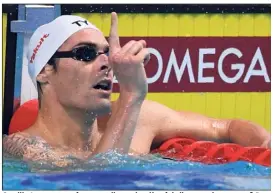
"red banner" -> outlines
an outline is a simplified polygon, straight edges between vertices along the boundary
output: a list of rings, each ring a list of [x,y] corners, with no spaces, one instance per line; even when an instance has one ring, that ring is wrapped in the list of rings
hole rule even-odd
[[[120,40],[122,45],[133,39],[137,40],[142,39],[146,39],[151,55],[151,60],[146,67],[149,86],[149,92],[260,92],[266,92],[270,91],[271,72],[270,63],[270,55],[271,51],[270,42],[270,37],[192,37],[188,38],[184,37],[162,37],[134,38],[127,37]],[[116,83],[113,90],[118,91]]]

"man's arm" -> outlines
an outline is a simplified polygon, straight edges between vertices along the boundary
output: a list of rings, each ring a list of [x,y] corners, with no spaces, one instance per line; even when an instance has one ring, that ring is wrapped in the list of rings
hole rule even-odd
[[[118,19],[116,13],[112,13],[109,40],[110,50],[109,61],[112,66],[115,75],[119,83],[120,95],[117,104],[117,110],[113,112],[101,140],[94,153],[101,153],[111,149],[115,149],[124,153],[128,153],[133,135],[135,131],[139,116],[139,113],[143,102],[146,96],[148,89],[147,79],[144,67],[144,61],[149,62],[149,53],[144,40],[136,41],[130,41],[122,47],[120,46],[118,32]]]
[[[149,101],[145,101],[145,108],[144,113],[150,114],[149,117],[153,119],[152,121],[155,126],[153,127],[155,136],[154,142],[160,143],[168,139],[175,137],[184,137],[193,138],[197,140],[208,140],[220,142],[231,142],[239,144],[245,146],[257,146],[270,147],[270,134],[265,129],[260,126],[249,121],[237,119],[215,119],[204,116],[200,114],[189,112],[177,112],[165,106],[155,102]]]
[[[134,134],[140,111],[142,105],[142,101],[141,99],[138,103],[138,100],[131,98],[133,99],[129,101],[129,103],[127,99],[124,100],[125,102],[120,98],[116,101],[117,105],[116,111],[112,111],[112,113],[111,117],[108,122],[107,125],[105,132],[102,137],[100,142],[93,153],[94,154],[101,153],[107,151],[111,149],[115,149],[123,153],[128,153],[133,135]]]

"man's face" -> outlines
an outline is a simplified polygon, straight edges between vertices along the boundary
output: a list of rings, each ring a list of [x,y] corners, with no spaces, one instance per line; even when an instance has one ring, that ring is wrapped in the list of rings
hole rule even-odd
[[[113,73],[108,62],[108,56],[104,54],[100,54],[93,61],[82,61],[71,58],[63,58],[57,59],[56,66],[57,64],[57,72],[52,74],[50,77],[50,83],[56,94],[56,96],[60,103],[65,106],[71,108],[85,109],[99,114],[109,112],[111,103],[110,98],[112,87]],[[74,34],[60,47],[59,52],[66,51],[70,51],[76,48],[89,46],[94,47],[96,51],[102,53],[109,50],[109,45],[102,33],[96,30],[90,29],[83,29]],[[81,48],[80,57],[85,51],[89,52],[90,50]]]

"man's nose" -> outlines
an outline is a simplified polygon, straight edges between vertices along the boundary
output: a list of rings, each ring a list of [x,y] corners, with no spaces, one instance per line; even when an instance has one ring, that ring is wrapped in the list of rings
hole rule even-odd
[[[99,64],[101,64],[101,65],[100,69],[103,70],[107,68],[111,68],[110,67],[108,60],[108,56],[104,54],[101,54],[98,56]]]
[[[108,56],[104,55],[106,54],[101,54],[99,57],[99,62],[101,66],[100,67],[100,71],[105,71],[105,73],[107,76],[112,69],[108,61]]]
[[[105,75],[108,76],[110,73],[112,69],[111,67],[106,65],[102,65],[101,67],[101,71],[105,71]]]

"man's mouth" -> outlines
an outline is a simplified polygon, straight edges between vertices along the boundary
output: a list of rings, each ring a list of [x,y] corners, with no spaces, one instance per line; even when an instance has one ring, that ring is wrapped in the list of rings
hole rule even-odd
[[[107,90],[105,91],[111,90],[112,84],[110,83],[113,83],[109,80],[103,80],[101,81],[92,88],[103,90]]]

